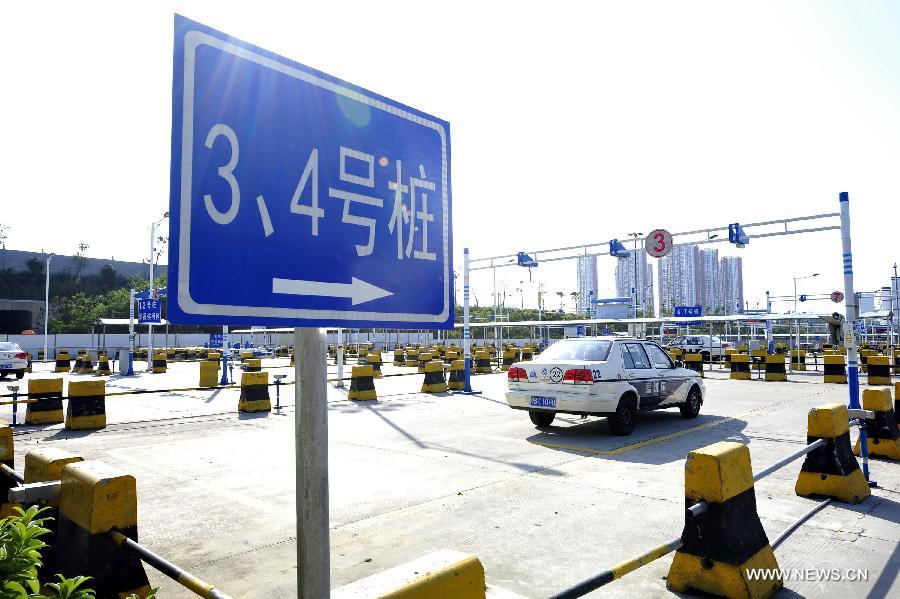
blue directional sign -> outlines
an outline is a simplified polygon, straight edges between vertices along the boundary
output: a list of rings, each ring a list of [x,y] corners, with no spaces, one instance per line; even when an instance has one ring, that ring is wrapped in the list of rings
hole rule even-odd
[[[209,336],[209,347],[214,348],[221,348],[223,345],[223,333],[211,333]]]
[[[449,123],[427,114],[236,39],[177,15],[175,25],[169,261],[170,304],[167,317],[175,323],[298,326],[384,327],[418,329],[451,328],[454,322],[453,300]]]
[[[137,316],[138,323],[153,324],[157,324],[161,322],[161,314],[160,299],[149,298],[147,299],[138,299],[137,302],[138,307]]]
[[[676,318],[687,317],[697,317],[702,316],[702,306],[674,306],[674,315]]]

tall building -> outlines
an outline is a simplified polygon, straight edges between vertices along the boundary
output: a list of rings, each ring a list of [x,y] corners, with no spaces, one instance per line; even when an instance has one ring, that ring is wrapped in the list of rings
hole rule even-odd
[[[704,314],[708,315],[718,313],[723,310],[723,305],[722,282],[720,276],[720,265],[717,249],[702,249],[699,254],[700,258],[700,284],[701,292],[700,303],[703,307]]]
[[[668,255],[660,259],[658,276],[660,303],[661,308],[665,314],[671,314],[675,306],[694,306],[702,304],[702,281],[700,251],[697,245],[678,245],[672,248]]]
[[[744,308],[744,296],[742,266],[742,258],[737,256],[726,256],[721,259],[720,268],[722,287],[721,295],[725,314],[733,314]]]
[[[576,312],[584,314],[590,314],[592,306],[590,301],[597,298],[598,285],[597,256],[583,256],[578,258],[577,263],[577,290],[578,294]]]
[[[616,293],[617,297],[635,297],[638,313],[649,317],[654,314],[654,302],[652,276],[653,268],[647,262],[647,254],[642,251],[637,251],[627,258],[618,258],[615,273]],[[635,277],[635,267],[637,263],[637,281]],[[634,288],[635,293],[631,293]]]

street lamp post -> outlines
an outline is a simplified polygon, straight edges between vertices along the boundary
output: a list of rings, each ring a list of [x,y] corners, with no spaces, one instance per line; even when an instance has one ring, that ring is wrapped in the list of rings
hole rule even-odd
[[[797,359],[799,365],[800,349],[800,329],[799,320],[796,316],[798,313],[797,281],[814,277],[819,276],[820,273],[813,273],[813,274],[805,276],[793,278],[794,286],[794,308],[796,328],[796,344],[795,348],[797,352]],[[790,366],[790,370],[793,370],[793,360],[789,359]]]
[[[45,303],[44,326],[44,361],[48,360],[48,332],[49,310],[49,280],[50,262],[55,253],[52,253],[47,257],[46,264]]]
[[[154,282],[155,250],[155,229],[160,224],[170,215],[168,211],[157,221],[153,222],[151,226],[150,245],[150,258],[149,297],[153,296]],[[147,372],[152,372],[153,350],[153,333],[152,324],[148,323],[148,345]]]

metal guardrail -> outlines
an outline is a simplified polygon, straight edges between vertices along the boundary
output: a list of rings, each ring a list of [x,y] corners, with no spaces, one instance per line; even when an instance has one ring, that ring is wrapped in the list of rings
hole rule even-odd
[[[550,597],[549,599],[574,599],[580,597],[664,556],[677,550],[683,545],[680,537],[671,540],[629,560],[624,561],[590,578],[584,580]],[[791,454],[758,472],[753,477],[754,483],[827,443],[823,438],[818,440]],[[773,549],[782,542],[805,521],[832,501],[828,499],[818,504],[804,514],[779,535],[771,545]],[[707,511],[709,505],[704,501],[700,501],[686,509],[686,518],[692,518],[699,517]]]

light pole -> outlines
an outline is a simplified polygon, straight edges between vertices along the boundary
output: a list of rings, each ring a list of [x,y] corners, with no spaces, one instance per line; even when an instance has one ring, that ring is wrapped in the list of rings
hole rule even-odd
[[[152,223],[150,233],[150,269],[148,295],[151,299],[153,297],[154,281],[155,251],[155,228],[170,216],[168,210],[159,220]],[[148,345],[147,372],[152,372],[153,352],[153,335],[152,324],[148,324]]]
[[[796,318],[798,311],[797,281],[814,277],[819,276],[820,273],[813,273],[813,274],[805,276],[793,278],[794,286],[794,308],[796,327],[797,334],[796,335],[796,342],[797,360],[799,365],[800,353],[800,331],[799,318]],[[790,369],[793,370],[793,360],[790,358]]]
[[[49,310],[49,280],[50,262],[55,253],[52,253],[47,257],[46,264],[45,303],[44,328],[44,361],[48,360],[48,332]]]
[[[639,286],[638,285],[638,239],[643,236],[643,233],[632,232],[628,234],[634,238],[634,283],[632,291],[633,299],[633,317],[637,319],[637,298]]]

